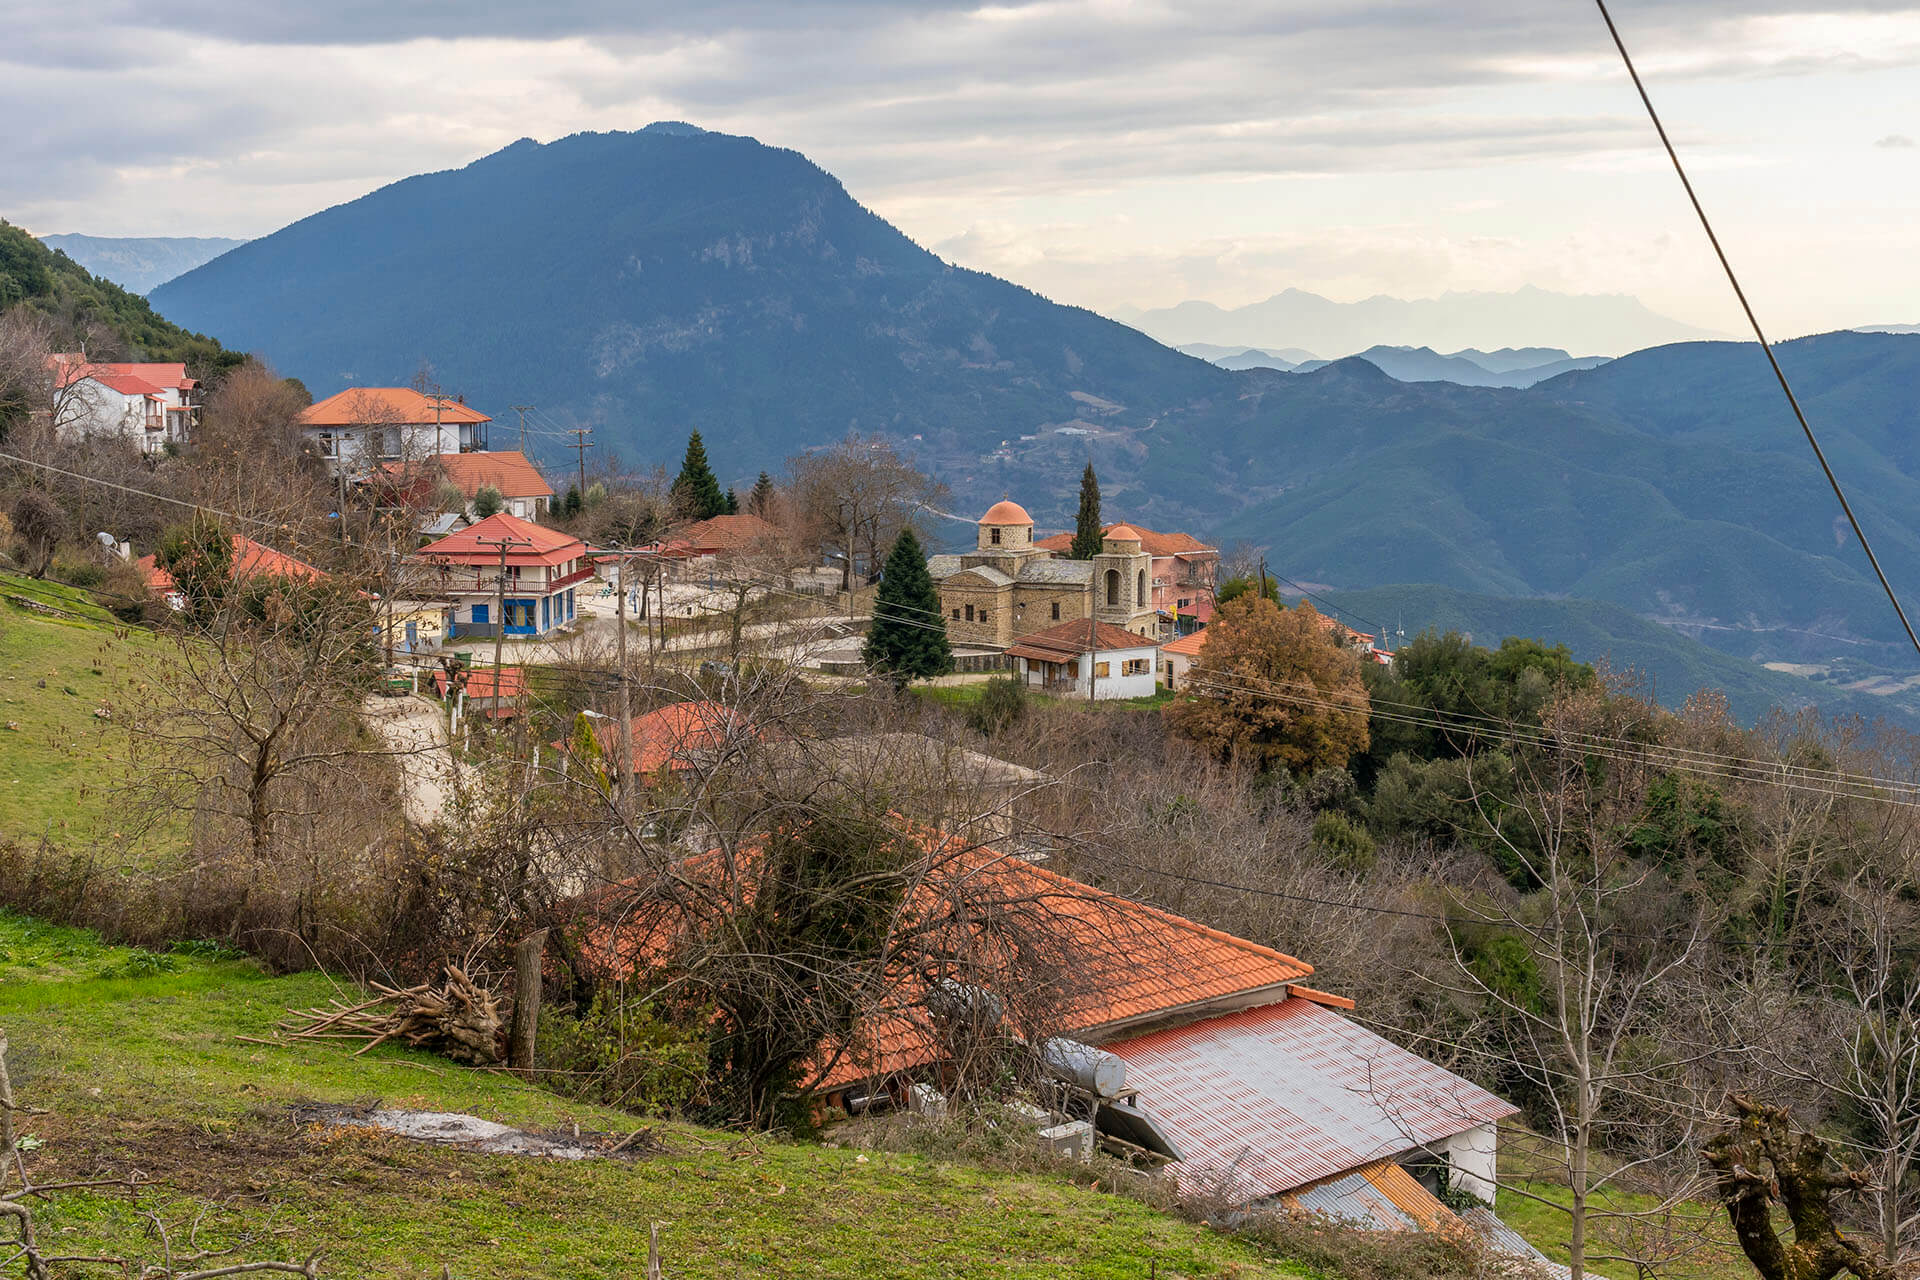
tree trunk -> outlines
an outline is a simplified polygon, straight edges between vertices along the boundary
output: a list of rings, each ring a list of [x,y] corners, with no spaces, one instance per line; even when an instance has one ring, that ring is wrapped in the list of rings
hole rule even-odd
[[[509,1063],[514,1069],[531,1070],[534,1065],[534,1054],[542,992],[542,961],[548,930],[540,929],[524,938],[516,945],[515,966],[515,1001],[509,1035]]]

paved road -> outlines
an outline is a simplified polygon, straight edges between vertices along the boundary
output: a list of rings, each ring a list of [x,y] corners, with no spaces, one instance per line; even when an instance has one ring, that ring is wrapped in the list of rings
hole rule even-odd
[[[443,818],[456,776],[444,709],[435,703],[417,696],[394,698],[372,695],[361,705],[364,719],[392,753],[403,777],[403,814],[412,823],[426,825]]]

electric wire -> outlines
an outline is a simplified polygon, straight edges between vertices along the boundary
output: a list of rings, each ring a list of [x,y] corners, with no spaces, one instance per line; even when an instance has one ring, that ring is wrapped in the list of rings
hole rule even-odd
[[[1683,165],[1605,1],[1595,0],[1604,22],[1682,186],[1789,405],[1836,498],[1915,651],[1920,655],[1920,640],[1851,505],[1788,380]]]

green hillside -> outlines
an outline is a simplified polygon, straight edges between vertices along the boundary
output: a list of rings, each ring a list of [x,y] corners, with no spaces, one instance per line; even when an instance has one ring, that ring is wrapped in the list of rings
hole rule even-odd
[[[184,362],[195,376],[205,378],[238,364],[244,356],[226,349],[215,339],[191,332],[166,320],[142,297],[88,272],[62,252],[53,250],[19,228],[0,219],[0,312],[22,304],[51,317],[62,342],[90,339],[89,352],[107,358]],[[108,350],[116,341],[122,350]]]
[[[1325,593],[1325,598],[1353,625],[1404,628],[1409,637],[1428,629],[1466,633],[1478,644],[1497,646],[1504,637],[1515,635],[1566,645],[1582,662],[1608,661],[1616,671],[1632,670],[1647,679],[1662,705],[1677,706],[1702,687],[1724,691],[1737,718],[1749,724],[1773,708],[1817,707],[1825,713],[1884,717],[1912,728],[1920,728],[1920,702],[1912,694],[1879,697],[1781,672],[1714,650],[1669,628],[1647,621],[1618,606],[1594,601],[1483,595],[1428,584]]]
[[[198,1245],[237,1250],[220,1264],[320,1254],[325,1277],[442,1276],[589,1280],[641,1274],[650,1224],[659,1225],[668,1276],[957,1277],[1240,1277],[1312,1274],[1253,1245],[1046,1173],[995,1172],[934,1159],[847,1150],[655,1122],[636,1159],[567,1161],[477,1154],[387,1136],[295,1123],[289,1104],[320,1101],[463,1113],[549,1132],[628,1133],[643,1124],[631,1116],[574,1102],[504,1074],[461,1069],[424,1053],[389,1046],[357,1059],[352,1041],[272,1047],[239,1038],[269,1036],[288,1008],[321,1004],[346,989],[320,973],[272,979],[247,962],[103,947],[95,936],[0,913],[0,1018],[19,1101],[49,1112],[24,1118],[30,1165],[44,1181],[138,1168],[156,1184],[146,1198],[185,1249],[186,1226],[205,1205]],[[41,1209],[40,1233],[66,1252],[156,1255],[150,1223],[119,1195],[62,1191]]]

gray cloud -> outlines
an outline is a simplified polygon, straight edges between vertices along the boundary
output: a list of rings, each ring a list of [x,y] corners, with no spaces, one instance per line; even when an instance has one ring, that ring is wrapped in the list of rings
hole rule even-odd
[[[1883,149],[1910,149],[1916,146],[1915,140],[1907,135],[1899,134],[1890,134],[1879,139],[1874,143],[1875,147]]]

